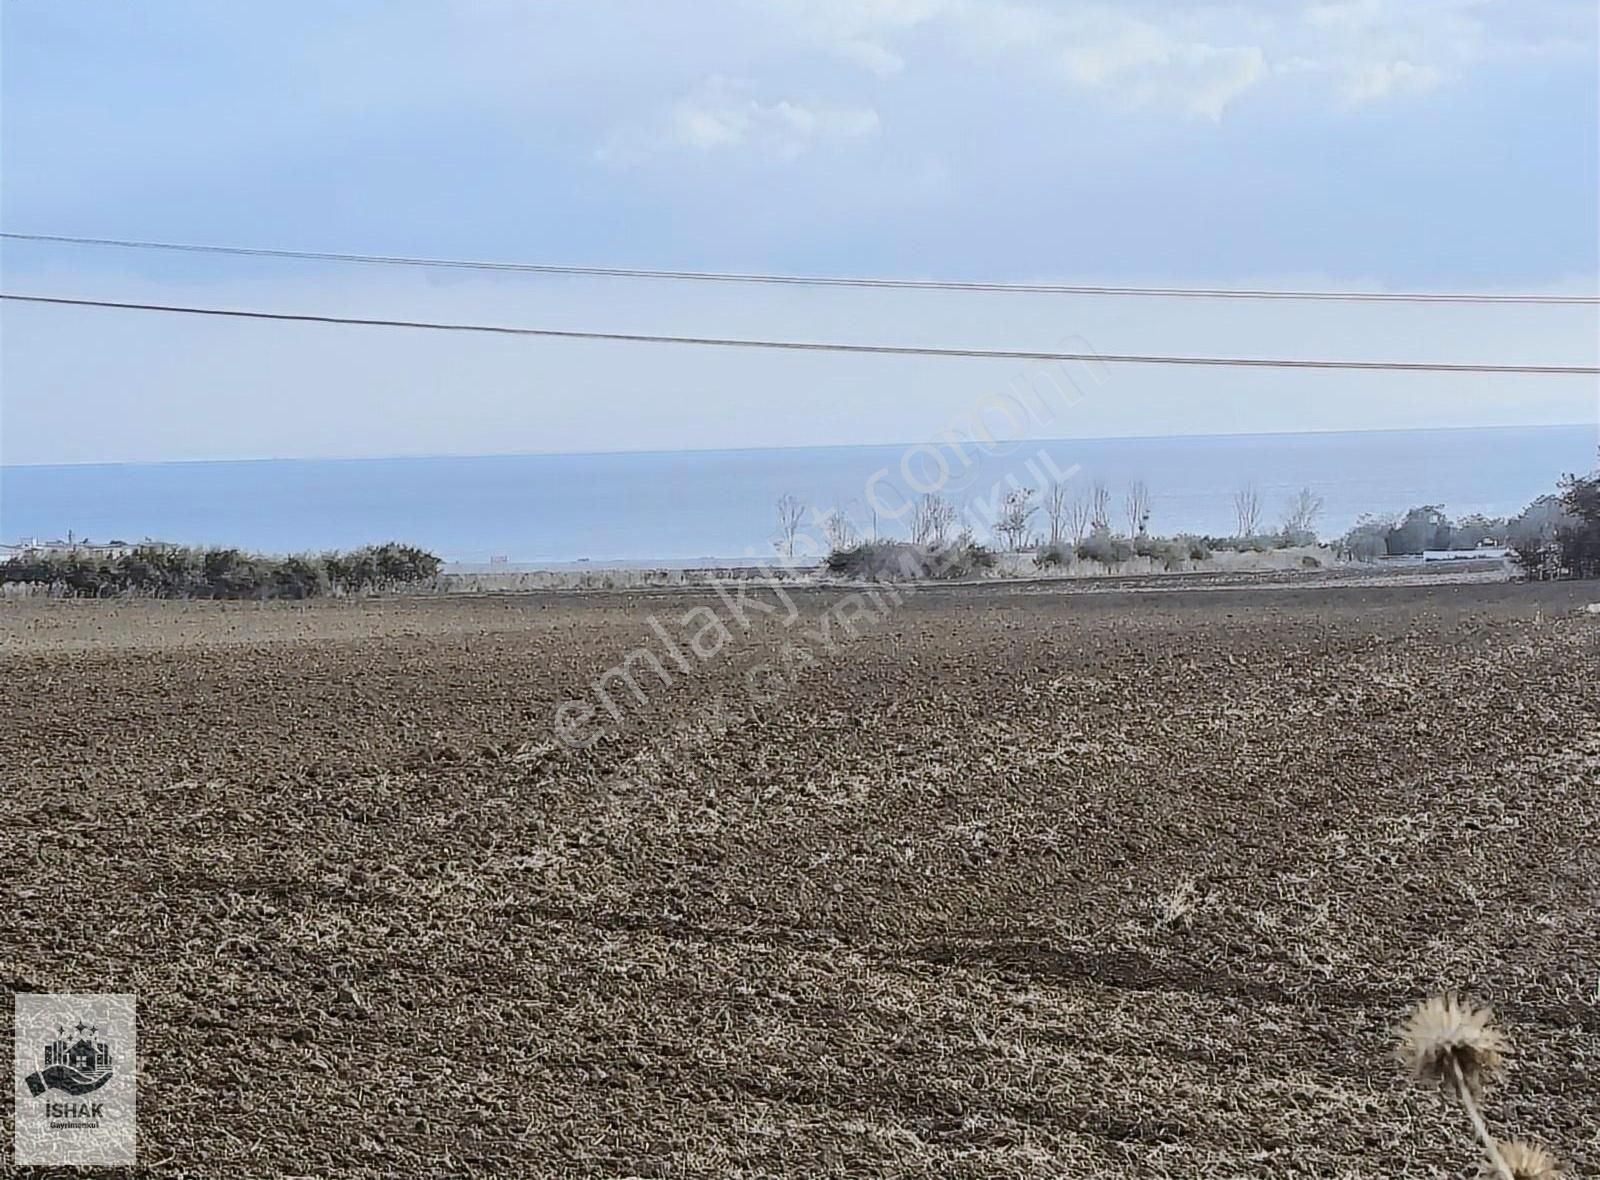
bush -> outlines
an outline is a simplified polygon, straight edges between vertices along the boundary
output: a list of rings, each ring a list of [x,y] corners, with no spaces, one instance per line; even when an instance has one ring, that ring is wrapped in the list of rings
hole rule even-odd
[[[1254,534],[1250,536],[1206,536],[1197,538],[1202,545],[1214,551],[1251,552],[1267,552],[1273,549],[1285,547],[1285,539],[1277,534]]]
[[[1057,542],[1041,546],[1034,556],[1035,567],[1060,567],[1070,565],[1074,555],[1071,547],[1063,543]]]
[[[1374,561],[1388,554],[1387,538],[1394,525],[1393,519],[1364,514],[1339,542],[1340,550],[1350,558],[1362,561]]]
[[[836,576],[875,581],[898,580],[935,580],[961,578],[995,567],[995,557],[993,552],[964,535],[952,544],[928,546],[896,541],[868,542],[832,551],[825,560],[825,569]]]
[[[1600,471],[1587,477],[1568,475],[1561,481],[1557,494],[1541,496],[1505,525],[1504,536],[1514,559],[1526,576],[1540,578],[1569,576],[1581,578],[1600,577]]]
[[[1600,471],[1589,477],[1567,475],[1560,486],[1560,502],[1569,519],[1556,533],[1563,565],[1572,576],[1583,578],[1600,577]]]
[[[1509,545],[1509,521],[1474,514],[1454,523],[1436,504],[1412,508],[1403,515],[1363,515],[1339,543],[1342,551],[1352,558],[1371,561],[1386,556],[1418,556],[1429,550],[1467,551],[1504,538]]]
[[[1076,552],[1080,559],[1096,561],[1108,565],[1125,562],[1134,556],[1134,545],[1126,538],[1112,534],[1108,528],[1101,526],[1096,528],[1078,544]]]
[[[22,556],[0,563],[0,581],[52,586],[71,596],[102,597],[117,594],[136,594],[161,598],[192,597],[223,599],[310,598],[337,591],[349,593],[391,589],[427,582],[437,575],[442,561],[436,556],[413,546],[391,544],[344,553],[278,558],[244,553],[234,548],[195,549],[144,543],[117,559],[91,559],[78,554],[44,553]]]
[[[980,572],[991,570],[995,567],[996,561],[993,551],[976,541],[969,535],[963,534],[953,545],[934,550],[934,562],[940,572],[935,576],[951,578],[967,577]]]

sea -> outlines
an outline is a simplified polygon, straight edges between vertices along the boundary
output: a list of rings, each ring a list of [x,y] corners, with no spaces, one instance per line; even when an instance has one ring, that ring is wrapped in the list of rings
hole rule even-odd
[[[709,564],[766,559],[774,553],[777,499],[790,495],[805,505],[804,530],[818,536],[823,516],[841,510],[859,535],[904,536],[904,504],[920,491],[935,487],[979,526],[1003,491],[1063,480],[1074,495],[1101,481],[1109,491],[1115,520],[1130,482],[1149,488],[1152,533],[1234,533],[1236,491],[1253,487],[1269,528],[1295,493],[1307,487],[1324,502],[1318,532],[1338,536],[1359,517],[1432,503],[1452,515],[1512,515],[1555,486],[1562,473],[1592,470],[1596,465],[1597,427],[1581,425],[1163,437],[1032,440],[982,450],[960,440],[915,444],[698,451],[0,466],[0,542],[64,538],[226,545],[266,553],[308,552],[393,540],[418,544],[459,565]]]

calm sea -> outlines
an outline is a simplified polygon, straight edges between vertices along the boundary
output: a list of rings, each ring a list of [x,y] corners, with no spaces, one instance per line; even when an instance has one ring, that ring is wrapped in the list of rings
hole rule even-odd
[[[874,473],[888,468],[879,501],[890,505],[907,486],[904,445],[694,452],[405,458],[366,460],[285,460],[0,467],[0,541],[66,536],[226,544],[266,552],[316,550],[396,538],[422,545],[458,562],[482,562],[499,555],[515,562],[726,559],[771,553],[775,499],[787,492],[824,511],[843,507],[864,533],[872,527],[864,489]],[[1561,473],[1595,466],[1596,429],[1579,426],[1041,441],[1018,444],[1010,455],[986,457],[950,485],[952,500],[987,499],[1009,477],[1036,488],[1055,470],[1077,469],[1072,486],[1103,479],[1118,506],[1128,481],[1143,480],[1152,492],[1152,531],[1229,533],[1234,527],[1233,492],[1245,483],[1255,485],[1270,523],[1294,491],[1309,486],[1326,501],[1319,531],[1334,536],[1361,514],[1439,503],[1452,515],[1514,513],[1553,486]],[[909,478],[926,483],[936,469],[927,450],[912,454]],[[898,531],[887,515],[879,515],[880,534]]]

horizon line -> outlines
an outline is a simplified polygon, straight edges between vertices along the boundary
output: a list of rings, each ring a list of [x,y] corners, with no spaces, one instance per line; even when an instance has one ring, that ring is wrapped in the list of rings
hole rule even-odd
[[[668,448],[625,448],[608,450],[433,452],[316,456],[277,455],[163,459],[103,459],[56,462],[0,462],[0,471],[62,467],[161,466],[192,464],[313,462],[349,463],[457,459],[546,458],[731,454],[770,451],[834,450],[858,450],[921,446],[937,439],[850,443],[776,444],[745,446]],[[1304,430],[1237,431],[1118,435],[1064,436],[996,440],[996,445],[1010,446],[1063,442],[1127,442],[1184,439],[1267,438],[1326,435],[1424,433],[1530,429],[1595,429],[1600,444],[1600,422],[1503,423],[1427,426],[1335,428]]]

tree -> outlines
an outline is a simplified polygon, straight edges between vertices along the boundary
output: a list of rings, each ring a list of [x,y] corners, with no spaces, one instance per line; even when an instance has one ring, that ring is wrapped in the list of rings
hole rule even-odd
[[[1032,518],[1037,511],[1037,507],[1032,504],[1035,489],[1023,487],[1014,489],[1005,496],[1000,516],[994,526],[994,532],[1004,543],[1007,549],[1013,552],[1021,551],[1028,544]]]
[[[1600,471],[1588,477],[1567,474],[1559,484],[1559,497],[1565,510],[1591,525],[1600,525]]]
[[[927,493],[918,500],[913,509],[910,525],[912,543],[923,546],[942,547],[946,542],[955,519],[955,510],[943,497],[933,493]]]
[[[776,504],[777,533],[776,544],[788,559],[794,558],[795,545],[805,513],[805,505],[793,494],[785,493],[778,497]]]
[[[1049,543],[1052,547],[1060,545],[1064,536],[1064,529],[1071,515],[1071,510],[1066,485],[1058,481],[1051,484],[1045,499],[1045,511],[1050,527]]]
[[[1438,505],[1425,505],[1411,509],[1387,537],[1387,550],[1390,555],[1420,555],[1426,550],[1450,549],[1453,530],[1450,520]]]
[[[1236,536],[1246,538],[1255,536],[1262,522],[1262,509],[1259,495],[1254,485],[1248,484],[1235,493],[1233,499],[1236,516]]]
[[[856,546],[859,540],[858,535],[851,521],[842,508],[835,508],[824,520],[823,529],[830,551],[848,550]]]
[[[1141,479],[1130,482],[1124,501],[1124,511],[1128,526],[1128,537],[1145,536],[1148,529],[1150,514],[1150,495],[1148,487]]]
[[[1387,536],[1396,525],[1396,518],[1392,515],[1363,514],[1339,542],[1339,549],[1345,557],[1363,561],[1374,561],[1387,554]]]
[[[1558,530],[1557,538],[1563,564],[1570,573],[1581,578],[1600,577],[1600,471],[1589,477],[1567,475],[1560,484],[1559,503],[1571,519],[1566,525]]]
[[[1093,508],[1090,500],[1084,496],[1077,496],[1072,502],[1070,508],[1070,519],[1074,546],[1081,544],[1088,533],[1092,522]]]
[[[1301,489],[1287,504],[1283,520],[1283,531],[1290,544],[1305,544],[1314,543],[1316,539],[1316,523],[1324,509],[1324,499],[1307,487]]]
[[[1486,517],[1480,514],[1472,514],[1456,522],[1452,530],[1450,548],[1469,551],[1487,543],[1498,542],[1505,537],[1507,521],[1503,519]]]
[[[1567,509],[1559,496],[1545,495],[1534,501],[1517,517],[1508,522],[1506,540],[1516,561],[1528,576],[1538,578],[1548,577],[1557,573],[1561,564],[1560,535],[1579,522]]]
[[[1110,530],[1110,493],[1102,481],[1097,480],[1092,485],[1089,493],[1090,507],[1090,528]]]
[[[1557,494],[1542,496],[1505,525],[1505,539],[1517,562],[1528,576],[1542,578],[1569,575],[1582,578],[1600,577],[1600,471],[1588,476],[1567,475],[1560,481]]]

